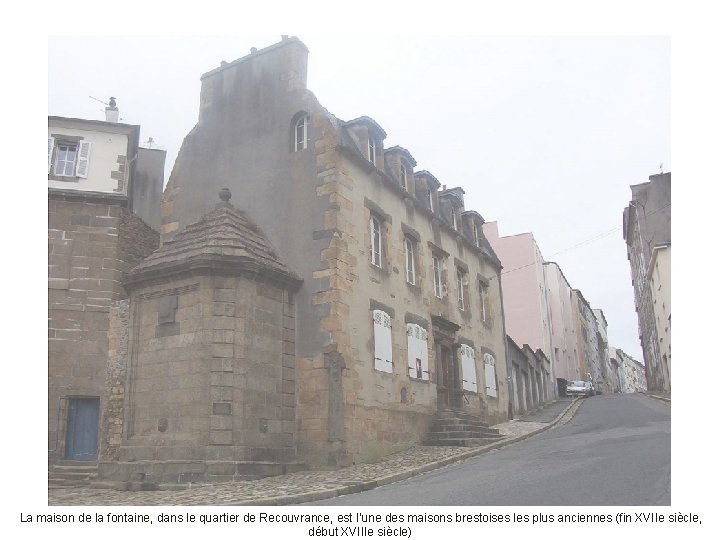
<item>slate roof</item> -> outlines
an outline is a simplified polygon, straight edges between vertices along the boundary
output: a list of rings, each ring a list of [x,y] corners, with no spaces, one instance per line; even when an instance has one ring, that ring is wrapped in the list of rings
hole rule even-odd
[[[256,275],[263,279],[276,281],[295,289],[302,281],[283,262],[257,225],[243,213],[226,201],[218,204],[215,210],[205,215],[198,221],[188,226],[173,238],[164,242],[162,246],[129,272],[124,281],[125,286],[150,279],[191,270],[203,270],[210,273],[234,274],[243,273]]]

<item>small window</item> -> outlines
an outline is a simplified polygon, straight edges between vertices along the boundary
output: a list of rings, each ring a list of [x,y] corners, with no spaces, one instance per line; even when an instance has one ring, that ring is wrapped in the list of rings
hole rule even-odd
[[[465,273],[461,268],[457,268],[456,274],[457,278],[457,290],[458,298],[457,296],[458,304],[458,309],[465,311],[465,284],[466,280],[465,277]]]
[[[480,247],[480,236],[477,224],[477,222],[473,221],[473,234],[474,242],[477,247]]]
[[[415,270],[415,252],[414,241],[410,237],[406,236],[405,239],[406,272],[406,281],[409,283],[414,285],[416,283]]]
[[[457,216],[455,208],[452,208],[451,211],[452,225],[453,229],[457,230]]]
[[[443,298],[442,283],[442,270],[440,258],[436,255],[433,255],[432,258],[433,272],[434,284],[434,288],[435,296],[439,298]]]
[[[427,204],[430,211],[432,212],[434,211],[433,202],[433,194],[431,190],[428,190],[427,195]]]
[[[376,143],[374,139],[370,136],[368,138],[368,160],[375,165],[376,165]]]
[[[392,342],[391,319],[389,315],[381,310],[373,310],[373,317],[374,339],[374,366],[376,370],[384,372],[392,373]]]
[[[429,380],[428,341],[427,330],[416,324],[408,323],[406,329],[408,340],[408,373],[410,378],[424,380]]]
[[[307,148],[308,138],[308,131],[307,129],[308,119],[307,115],[302,115],[297,121],[294,128],[294,148],[295,152],[303,150]]]
[[[407,173],[406,168],[403,163],[400,166],[400,184],[403,189],[407,191]]]
[[[371,247],[371,263],[376,266],[382,268],[382,239],[381,222],[374,214],[370,219]]]
[[[487,311],[486,307],[487,295],[487,287],[484,283],[480,283],[479,286],[480,310],[480,317],[481,321],[486,322],[487,320]]]

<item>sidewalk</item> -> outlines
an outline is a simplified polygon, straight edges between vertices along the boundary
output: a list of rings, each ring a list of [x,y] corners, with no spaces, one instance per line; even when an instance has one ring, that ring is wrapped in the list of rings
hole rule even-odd
[[[204,485],[176,491],[144,491],[134,492],[86,487],[76,488],[54,488],[48,490],[48,504],[68,506],[82,505],[91,506],[177,506],[286,505],[300,504],[367,490],[395,482],[518,442],[569,420],[583,401],[576,399],[556,401],[537,412],[522,418],[493,426],[506,436],[503,440],[485,446],[473,448],[420,446],[391,455],[376,463],[360,464],[336,470],[322,471],[305,471],[253,481],[243,481]]]

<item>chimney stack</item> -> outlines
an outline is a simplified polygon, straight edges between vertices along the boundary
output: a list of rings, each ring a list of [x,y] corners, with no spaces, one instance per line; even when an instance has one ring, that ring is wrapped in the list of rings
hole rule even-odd
[[[116,105],[115,97],[110,97],[109,105],[105,108],[106,122],[118,123],[119,119],[119,110]]]

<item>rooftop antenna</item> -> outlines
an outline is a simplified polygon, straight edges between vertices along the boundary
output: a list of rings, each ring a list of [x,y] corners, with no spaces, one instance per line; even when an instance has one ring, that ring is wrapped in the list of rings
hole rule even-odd
[[[660,171],[660,174],[663,174],[663,163],[660,163],[659,167]]]
[[[93,96],[88,97],[103,104],[107,107],[113,106],[114,108],[115,104],[116,103],[112,103],[106,102]],[[124,118],[118,118],[118,120],[124,120]],[[105,109],[101,109],[102,112],[105,112]],[[114,102],[114,98],[110,98],[113,99]]]

